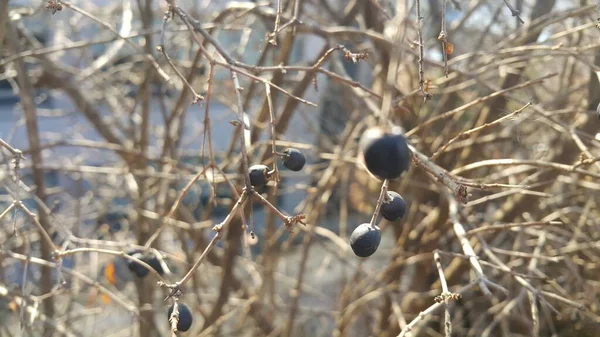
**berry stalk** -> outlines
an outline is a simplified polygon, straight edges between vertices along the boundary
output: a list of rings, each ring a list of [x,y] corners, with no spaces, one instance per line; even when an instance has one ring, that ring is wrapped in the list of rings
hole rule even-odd
[[[381,206],[385,199],[387,192],[389,181],[388,179],[385,179],[382,184],[380,195],[374,212],[370,222],[370,226],[374,228],[375,224],[380,212]]]

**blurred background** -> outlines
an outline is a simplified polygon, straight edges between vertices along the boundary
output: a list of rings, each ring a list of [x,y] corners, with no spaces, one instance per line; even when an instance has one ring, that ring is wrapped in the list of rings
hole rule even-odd
[[[278,165],[280,182],[258,191],[285,215],[306,214],[306,226],[295,226],[290,234],[276,213],[255,200],[244,207],[244,219],[236,216],[222,239],[184,287],[181,299],[193,312],[194,324],[180,336],[393,336],[575,336],[599,336],[600,119],[595,110],[600,102],[600,29],[596,26],[600,15],[594,1],[546,0],[372,0],[176,1],[179,10],[164,20],[170,2],[149,0],[48,2],[0,0],[0,138],[8,145],[0,148],[0,336],[169,336],[167,289],[156,286],[156,277],[135,278],[118,252],[145,245],[166,223],[152,247],[169,269],[163,277],[172,283],[182,279],[215,235],[211,228],[225,219],[243,187],[241,143],[236,91],[224,55],[235,60],[244,111],[250,126],[245,132],[249,164]],[[377,220],[383,231],[382,244],[374,255],[363,260],[352,253],[347,240],[354,227],[371,219],[382,184],[356,162],[360,134],[380,119],[403,128],[410,143],[427,158],[426,162],[468,189],[469,199],[455,211],[452,190],[430,171],[414,163],[407,174],[389,185],[409,203],[409,215],[398,221]],[[446,330],[443,305],[419,317],[443,291],[433,252],[438,251],[449,290],[463,296],[448,303],[452,332]],[[299,148],[308,158],[302,172],[288,171],[272,153],[272,138],[280,152],[287,147]],[[492,293],[478,286],[463,288],[482,278],[466,255],[456,223],[463,227]],[[185,195],[170,222],[165,216],[198,172],[200,176]],[[44,234],[62,251],[85,248],[55,261]],[[368,58],[353,62],[348,53],[368,53]],[[272,107],[270,111],[263,80],[269,82]],[[11,148],[23,151],[24,158],[17,161]],[[194,104],[191,89],[205,98]],[[39,227],[26,210],[36,214]]]

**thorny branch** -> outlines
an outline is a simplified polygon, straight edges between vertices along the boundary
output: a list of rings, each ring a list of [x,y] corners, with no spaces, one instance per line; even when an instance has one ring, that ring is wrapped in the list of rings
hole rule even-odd
[[[511,12],[511,14],[512,16],[517,18],[518,21],[522,24],[524,24],[525,23],[520,16],[520,12],[513,7],[507,0],[503,0],[503,1],[507,7],[508,7]]]
[[[425,101],[426,101],[432,98],[432,95],[425,90],[424,67],[424,44],[422,35],[422,31],[421,24],[422,26],[421,5],[420,0],[416,0],[417,29],[418,43],[419,57],[418,62],[419,84],[419,88],[423,96]]]

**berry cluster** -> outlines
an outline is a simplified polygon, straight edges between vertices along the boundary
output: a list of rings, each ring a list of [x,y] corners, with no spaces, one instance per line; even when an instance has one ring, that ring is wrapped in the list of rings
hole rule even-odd
[[[410,153],[406,139],[401,133],[388,131],[378,127],[373,127],[366,130],[361,137],[359,144],[360,153],[359,160],[363,162],[368,171],[374,176],[385,181],[382,190],[382,196],[379,201],[371,223],[364,223],[355,228],[350,237],[350,245],[354,253],[360,257],[368,257],[375,253],[381,241],[381,229],[375,225],[376,218],[378,211],[387,221],[396,221],[402,219],[406,213],[408,207],[401,195],[393,191],[387,191],[387,180],[398,178],[410,168]]]
[[[283,166],[293,171],[300,171],[304,166],[306,162],[306,158],[302,152],[294,148],[287,148],[283,153],[279,154],[282,159]],[[269,166],[258,164],[249,167],[249,177],[251,185],[258,188],[266,186],[268,182],[273,176],[274,171],[269,171]]]

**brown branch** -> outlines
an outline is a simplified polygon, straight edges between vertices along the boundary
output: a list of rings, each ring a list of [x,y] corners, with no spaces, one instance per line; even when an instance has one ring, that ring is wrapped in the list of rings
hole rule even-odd
[[[458,182],[452,175],[442,168],[434,163],[428,158],[411,145],[409,145],[409,149],[411,150],[413,161],[417,166],[422,168],[451,190],[456,198],[462,203],[465,204],[468,200],[468,191],[464,184]]]
[[[419,58],[418,60],[419,84],[419,88],[423,96],[425,101],[431,99],[432,95],[426,91],[424,86],[425,82],[424,77],[424,69],[423,65],[424,59],[424,47],[423,43],[421,23],[422,19],[421,14],[421,7],[420,0],[416,0],[417,29]]]
[[[503,0],[503,1],[507,7],[508,7],[511,12],[511,14],[512,16],[517,18],[518,22],[522,23],[520,24],[525,24],[525,23],[520,16],[520,12],[513,7],[507,0]]]

